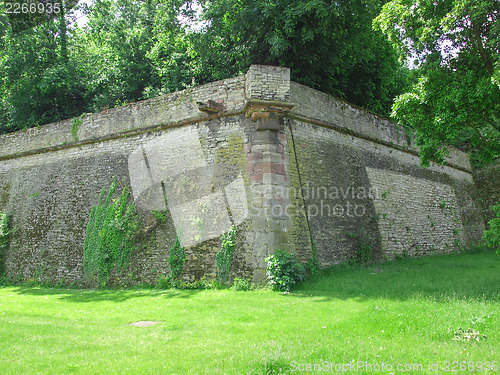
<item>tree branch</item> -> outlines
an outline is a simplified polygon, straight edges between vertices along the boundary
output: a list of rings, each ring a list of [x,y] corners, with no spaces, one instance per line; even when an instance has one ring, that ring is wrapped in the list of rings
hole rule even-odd
[[[483,61],[483,63],[488,72],[491,77],[494,73],[494,69],[490,54],[488,52],[484,47],[481,39],[481,35],[479,27],[476,23],[472,25],[472,30],[473,42],[475,43],[480,56]]]

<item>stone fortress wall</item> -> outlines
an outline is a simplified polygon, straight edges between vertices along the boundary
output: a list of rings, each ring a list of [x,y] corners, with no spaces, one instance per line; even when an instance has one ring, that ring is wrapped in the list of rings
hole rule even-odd
[[[500,205],[500,161],[498,161],[490,165],[474,171],[474,179],[479,195],[479,200],[483,209],[483,214],[486,222],[487,222],[496,217],[494,211],[490,208],[495,205]]]
[[[129,269],[116,276],[151,282],[169,273],[168,253],[178,233],[188,255],[182,278],[189,280],[216,276],[215,257],[221,235],[233,225],[237,227],[238,239],[230,275],[262,280],[265,274],[264,258],[279,248],[294,252],[304,263],[313,255],[313,243],[321,266],[325,267],[353,257],[360,245],[369,243],[376,258],[391,258],[399,254],[418,255],[449,252],[475,243],[481,237],[484,223],[467,155],[453,149],[446,165],[421,168],[417,151],[391,122],[323,93],[291,81],[288,68],[253,65],[245,75],[25,131],[0,136],[0,211],[12,214],[15,231],[5,258],[7,275],[28,279],[37,277],[45,281],[72,281],[83,279],[83,245],[90,209],[98,202],[100,193],[116,178],[119,188],[129,187],[143,221]],[[155,212],[167,210],[166,220],[158,220]]]

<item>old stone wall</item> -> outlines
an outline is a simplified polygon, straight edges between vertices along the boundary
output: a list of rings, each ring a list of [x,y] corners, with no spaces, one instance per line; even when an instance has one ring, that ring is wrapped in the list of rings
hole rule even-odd
[[[474,178],[477,186],[481,204],[482,204],[483,212],[486,222],[496,217],[494,212],[491,209],[492,206],[500,204],[500,163],[496,163],[474,171]]]
[[[298,167],[301,171],[311,232],[323,265],[328,265],[353,256],[363,240],[372,245],[374,258],[390,258],[401,254],[418,255],[447,252],[477,243],[481,238],[484,222],[476,199],[477,195],[467,155],[453,149],[445,166],[432,165],[428,168],[421,168],[417,151],[391,122],[320,92],[292,82],[290,101],[298,104],[290,111],[289,131],[294,134]]]
[[[485,225],[475,198],[476,191],[466,154],[454,150],[445,166],[420,167],[417,152],[390,122],[325,94],[290,81],[290,72],[287,68],[253,65],[245,75],[109,110],[0,137],[0,211],[11,213],[15,230],[4,260],[9,277],[57,282],[83,280],[83,244],[90,211],[99,199],[100,192],[116,179],[119,189],[129,188],[142,220],[129,268],[114,274],[114,281],[128,283],[140,281],[152,282],[169,273],[168,255],[177,235],[186,249],[187,260],[182,277],[187,280],[216,276],[215,256],[221,235],[233,225],[237,228],[237,244],[230,275],[258,279],[264,278],[264,258],[279,248],[295,252],[304,263],[312,256],[314,243],[323,267],[354,257],[362,242],[369,243],[375,257],[383,258],[405,253],[418,255],[451,250],[477,242]]]

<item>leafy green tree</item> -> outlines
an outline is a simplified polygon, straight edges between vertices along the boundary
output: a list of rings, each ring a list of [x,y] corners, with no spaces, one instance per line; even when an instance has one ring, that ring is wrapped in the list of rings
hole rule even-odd
[[[203,4],[202,18],[205,22],[205,28],[190,35],[199,65],[196,80],[201,83],[236,75],[245,72],[252,63],[278,65],[290,67],[293,79],[299,82],[345,99],[382,114],[388,114],[394,96],[402,91],[406,79],[393,49],[380,33],[374,32],[371,27],[372,19],[378,14],[384,1],[348,0],[331,1],[323,0],[257,0],[210,0]]]
[[[31,28],[23,27],[15,32],[7,17],[0,15],[0,132],[10,132],[80,115],[85,112],[92,112],[182,89],[193,84],[192,46],[179,19],[180,14],[187,18],[192,11],[183,0],[148,0],[141,2],[129,0],[96,0],[88,6],[81,7],[88,17],[88,24],[82,28],[77,27],[71,10],[75,2],[68,3],[67,13]]]
[[[87,74],[86,81],[87,83],[86,100],[91,110],[96,111],[135,101],[184,88],[184,81],[191,81],[186,72],[180,73],[182,69],[182,60],[187,50],[182,46],[182,28],[177,16],[181,11],[182,0],[150,0],[139,2],[128,0],[97,0],[88,8],[88,23],[83,29],[78,31],[75,38],[75,49],[79,58],[79,63]]]
[[[0,16],[0,134],[1,134],[7,131],[7,124],[9,121],[9,115],[10,111],[9,107],[7,86],[8,82],[7,79],[8,75],[7,74],[8,56],[6,52],[8,45],[8,18]],[[5,4],[0,2],[0,14],[5,13]]]
[[[167,3],[162,3],[162,6],[158,7],[154,20],[153,32],[155,36],[154,43],[148,55],[152,62],[155,71],[158,75],[160,84],[159,90],[155,92],[154,87],[148,88],[147,96],[149,97],[163,93],[178,91],[196,84],[195,77],[199,75],[196,70],[199,66],[195,61],[195,54],[193,48],[193,44],[189,36],[189,21],[193,19],[193,10],[190,8],[189,3],[182,0],[171,0]],[[179,20],[184,18],[184,24]]]
[[[388,114],[394,95],[401,92],[405,75],[390,44],[370,27],[372,19],[380,9],[385,0],[341,0],[333,3],[326,0],[231,1],[227,0],[208,1],[201,6],[205,27],[195,32],[180,19],[190,20],[193,15],[192,0],[94,0],[87,9],[88,24],[80,29],[75,24],[69,7],[61,17],[15,34],[4,19],[0,19],[0,68],[0,131],[12,131],[104,109],[242,73],[253,63],[273,64],[291,67],[294,80],[338,96],[382,114]]]
[[[88,11],[88,23],[83,30],[78,30],[75,36],[75,47],[80,65],[86,73],[87,89],[85,95],[90,110],[97,111],[130,102],[142,99],[144,89],[154,78],[150,62],[146,56],[151,46],[151,16],[147,10],[151,2],[135,2],[127,0],[96,0],[90,7]]]
[[[408,92],[397,97],[393,107],[392,115],[401,125],[414,131],[416,135],[416,142],[420,149],[423,164],[428,166],[429,160],[444,162],[448,146],[456,146],[471,152],[473,161],[477,166],[498,159],[500,152],[500,0],[393,0],[384,5],[381,12],[374,22],[375,27],[381,30],[399,51],[401,60],[415,59],[415,79],[411,88]]]
[[[3,73],[0,79],[1,98],[0,131],[7,132],[32,127],[37,125],[72,117],[81,113],[83,105],[82,87],[78,69],[68,54],[68,29],[69,19],[61,11],[61,16],[31,28],[14,33],[6,17],[0,17],[0,49],[1,53],[0,64]]]

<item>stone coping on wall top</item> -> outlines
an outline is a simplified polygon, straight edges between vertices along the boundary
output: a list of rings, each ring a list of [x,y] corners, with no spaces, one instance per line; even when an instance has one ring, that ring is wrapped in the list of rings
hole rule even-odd
[[[403,130],[398,128],[395,123],[384,117],[326,93],[292,81],[290,100],[296,104],[287,115],[291,118],[340,131],[414,154],[419,155],[419,148],[415,145],[413,136],[409,144]],[[471,173],[472,169],[468,154],[452,147],[448,147],[449,156],[444,159],[446,165]]]
[[[83,144],[99,142],[110,139],[158,130],[164,128],[179,126],[204,121],[221,116],[240,114],[245,103],[245,75],[214,82],[201,86],[180,91],[106,110],[48,124],[42,126],[0,136],[0,160],[57,149],[77,146]],[[196,102],[212,100],[223,105],[226,112],[220,114],[208,114],[199,110]]]
[[[247,74],[218,81],[103,111],[53,123],[30,129],[0,136],[0,160],[8,159],[96,142],[200,122],[216,118],[245,114],[252,117],[250,112],[271,110],[302,121],[350,133],[356,136],[414,153],[418,153],[418,149],[406,143],[405,137],[399,134],[394,123],[384,118],[327,94],[289,80],[289,68],[260,65],[252,65]],[[447,164],[469,172],[471,171],[468,155],[458,150],[452,149]],[[262,81],[262,77],[271,77],[263,89],[263,98],[255,98],[255,87],[249,94],[249,78],[256,77],[256,84]],[[218,103],[224,108],[223,112],[208,114],[200,111],[196,102],[208,102],[209,100]],[[275,88],[279,95],[269,96],[269,91]]]

